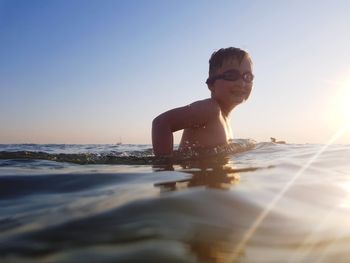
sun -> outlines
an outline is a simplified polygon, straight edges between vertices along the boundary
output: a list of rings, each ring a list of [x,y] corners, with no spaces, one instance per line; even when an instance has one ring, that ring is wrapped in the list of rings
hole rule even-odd
[[[342,124],[343,125],[349,125],[350,123],[350,76],[346,77],[348,78],[345,78],[338,83],[337,87],[337,91],[333,102],[334,108],[334,112],[335,116]]]
[[[341,99],[341,110],[343,114],[342,114],[345,119],[345,120],[348,124],[350,121],[350,83],[348,83],[344,88],[342,92]]]
[[[342,98],[341,111],[341,116],[340,116],[343,121],[344,124],[349,124],[350,122],[350,89],[349,89],[343,94]]]
[[[338,77],[336,81],[330,82],[328,87],[330,92],[328,95],[328,101],[324,117],[327,122],[325,128],[333,133],[330,140],[333,142],[350,144],[350,69],[344,74],[345,72]]]

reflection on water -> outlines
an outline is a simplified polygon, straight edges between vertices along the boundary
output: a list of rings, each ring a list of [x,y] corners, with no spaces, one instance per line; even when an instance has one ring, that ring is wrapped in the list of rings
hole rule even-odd
[[[179,165],[176,170],[192,175],[189,178],[171,181],[160,182],[153,185],[160,188],[162,193],[163,192],[173,191],[186,188],[202,186],[208,188],[225,190],[229,190],[234,185],[239,183],[240,177],[240,173],[245,172],[251,172],[263,168],[259,167],[255,167],[239,168],[235,167],[234,163],[227,158],[210,158],[206,159],[198,159],[185,162]],[[153,165],[154,172],[165,171],[175,171],[175,167],[170,163],[162,165]],[[268,168],[273,168],[273,166],[269,166]]]
[[[199,161],[195,163],[191,163],[189,162],[181,165],[181,171],[191,175],[191,177],[187,179],[183,179],[179,180],[156,183],[155,186],[160,188],[162,192],[172,191],[180,189],[194,187],[203,186],[208,188],[221,189],[228,189],[239,181],[239,174],[232,164],[227,164],[228,160],[224,158],[223,163],[204,161]],[[163,167],[157,166],[155,171],[174,170],[174,166],[167,166]]]

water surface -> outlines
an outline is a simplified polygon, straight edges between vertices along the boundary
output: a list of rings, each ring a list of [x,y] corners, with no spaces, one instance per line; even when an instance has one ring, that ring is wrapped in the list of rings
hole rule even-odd
[[[0,262],[348,262],[350,239],[350,145],[335,145],[287,144],[257,143],[252,150],[251,142],[239,140],[235,143],[241,146],[239,153],[233,151],[223,155],[179,159],[170,164],[155,160],[150,145],[0,145]]]

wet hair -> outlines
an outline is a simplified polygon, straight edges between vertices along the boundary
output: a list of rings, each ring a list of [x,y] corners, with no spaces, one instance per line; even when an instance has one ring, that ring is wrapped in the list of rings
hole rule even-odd
[[[227,48],[222,48],[214,52],[211,56],[209,60],[209,78],[213,77],[216,73],[218,69],[222,66],[225,61],[229,59],[236,59],[241,63],[244,58],[244,57],[249,56],[248,52],[245,51],[238,48],[233,47],[229,47]]]

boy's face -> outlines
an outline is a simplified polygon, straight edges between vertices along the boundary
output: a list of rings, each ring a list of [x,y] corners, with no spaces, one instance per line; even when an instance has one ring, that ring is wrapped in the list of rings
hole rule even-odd
[[[217,100],[219,104],[230,109],[241,103],[246,100],[249,96],[253,86],[253,82],[248,82],[239,77],[238,79],[233,81],[220,78],[215,80],[215,82],[208,87],[212,92],[212,97]],[[252,74],[252,65],[250,59],[245,56],[241,63],[236,59],[227,59],[220,68],[216,72],[215,76],[220,75],[228,71],[233,70],[237,70],[242,77],[243,74],[248,72]]]

